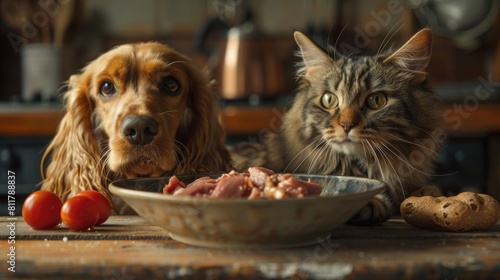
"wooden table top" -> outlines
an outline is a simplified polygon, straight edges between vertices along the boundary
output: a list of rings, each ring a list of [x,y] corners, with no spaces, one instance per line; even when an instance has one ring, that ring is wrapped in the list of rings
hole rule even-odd
[[[343,226],[334,231],[328,242],[302,248],[265,250],[209,249],[185,245],[168,238],[168,232],[147,222],[139,216],[112,216],[106,223],[89,232],[73,232],[62,226],[58,229],[46,231],[35,231],[28,227],[20,217],[0,217],[0,278],[47,279],[169,279],[173,278],[246,279],[478,279],[500,279],[500,224],[487,230],[465,233],[452,233],[428,231],[414,228],[397,217],[378,227],[363,227]],[[15,256],[14,263],[9,263],[13,251]]]

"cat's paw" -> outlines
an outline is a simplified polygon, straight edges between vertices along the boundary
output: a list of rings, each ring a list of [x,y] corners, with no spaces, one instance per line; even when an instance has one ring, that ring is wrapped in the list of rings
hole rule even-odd
[[[373,199],[356,214],[352,217],[350,219],[347,223],[351,225],[370,226],[374,226],[379,225],[391,218],[392,211],[389,203],[385,197],[376,197]]]

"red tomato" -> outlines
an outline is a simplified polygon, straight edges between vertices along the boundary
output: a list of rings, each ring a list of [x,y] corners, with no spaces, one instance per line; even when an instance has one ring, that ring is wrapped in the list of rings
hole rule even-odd
[[[101,193],[97,191],[91,190],[87,190],[79,193],[78,192],[77,196],[83,195],[81,196],[86,196],[94,200],[97,204],[99,214],[99,218],[96,224],[97,225],[99,225],[105,222],[109,217],[111,213],[111,205],[107,198]]]
[[[61,208],[60,215],[63,223],[71,229],[74,230],[85,230],[91,228],[96,225],[97,221],[99,218],[99,211],[96,202],[90,198],[86,196],[74,196],[66,201]]]
[[[31,193],[25,200],[22,207],[22,215],[26,223],[34,229],[38,230],[41,229],[49,229],[55,227],[61,223],[60,211],[63,204],[61,199],[56,194],[49,191],[41,190]]]

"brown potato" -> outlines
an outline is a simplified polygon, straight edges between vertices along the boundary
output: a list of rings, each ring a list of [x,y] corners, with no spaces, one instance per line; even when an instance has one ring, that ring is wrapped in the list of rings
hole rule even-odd
[[[456,196],[448,197],[433,197],[429,196],[417,197],[412,196],[403,201],[400,206],[401,214],[405,221],[417,227],[438,230],[459,232],[483,229],[493,226],[500,218],[500,204],[492,197],[485,194],[479,194],[471,192],[463,192]]]

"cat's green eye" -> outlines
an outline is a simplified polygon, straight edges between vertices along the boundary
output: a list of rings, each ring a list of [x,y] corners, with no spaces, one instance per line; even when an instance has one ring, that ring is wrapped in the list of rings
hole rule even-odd
[[[339,102],[337,96],[332,93],[328,92],[327,92],[323,94],[321,101],[322,106],[323,106],[327,109],[332,109],[337,107]]]
[[[386,105],[387,101],[387,96],[382,92],[376,92],[371,94],[370,94],[366,100],[366,106],[371,109],[376,110],[383,108]]]

